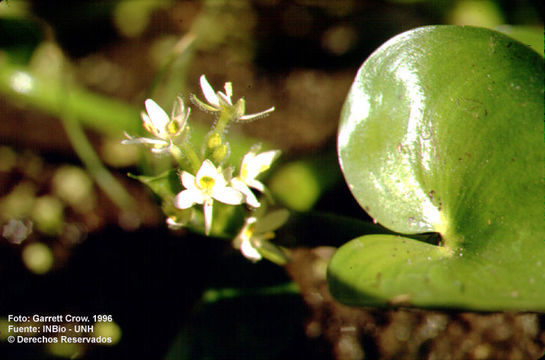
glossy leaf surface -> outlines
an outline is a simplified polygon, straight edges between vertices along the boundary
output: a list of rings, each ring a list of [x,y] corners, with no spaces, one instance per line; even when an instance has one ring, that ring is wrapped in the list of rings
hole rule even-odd
[[[500,33],[480,28],[448,26],[430,26],[412,30],[392,38],[371,55],[360,68],[343,108],[338,137],[339,160],[348,185],[361,206],[378,222],[389,229],[404,234],[439,232],[443,241],[437,246],[395,235],[374,235],[358,238],[341,247],[330,263],[329,276],[331,291],[340,301],[354,305],[385,305],[389,303],[433,307],[454,307],[487,310],[513,309],[545,311],[545,237],[544,204],[545,192],[543,159],[545,155],[543,137],[544,59],[526,46]]]

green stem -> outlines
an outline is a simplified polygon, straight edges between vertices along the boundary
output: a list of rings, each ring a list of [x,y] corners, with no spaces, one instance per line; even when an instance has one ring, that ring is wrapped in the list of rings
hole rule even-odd
[[[188,168],[188,165],[191,169],[192,168],[191,163],[190,165],[189,160],[185,157],[183,152],[182,151],[179,147],[175,145],[171,145],[170,148],[170,153],[172,156],[176,161],[181,168]]]
[[[124,188],[104,166],[88,140],[80,123],[74,119],[71,115],[66,114],[60,118],[68,137],[76,153],[98,185],[115,204],[120,208],[126,211],[134,208],[134,200]]]
[[[296,283],[291,282],[283,284],[259,287],[257,288],[212,288],[205,291],[202,296],[203,303],[214,303],[218,301],[248,296],[260,296],[283,295],[300,295],[300,290]]]
[[[60,80],[36,75],[31,72],[28,67],[24,67],[11,64],[7,61],[1,61],[0,66],[0,93],[24,105],[28,105],[54,115],[61,117],[69,107],[72,113],[77,116],[77,120],[89,127],[105,133],[118,135],[125,131],[129,133],[137,133],[141,131],[141,123],[139,119],[139,111],[135,107],[85,90],[76,86],[71,86],[68,90]],[[58,99],[67,99],[69,95],[71,100],[69,104]]]
[[[226,128],[228,124],[231,120],[232,116],[231,112],[226,110],[222,110],[214,128],[214,130],[222,139]]]
[[[197,155],[193,147],[188,142],[184,142],[178,146],[175,145],[171,147],[171,153],[176,160],[182,168],[187,168],[187,164],[194,175],[198,171],[201,165],[201,161]]]

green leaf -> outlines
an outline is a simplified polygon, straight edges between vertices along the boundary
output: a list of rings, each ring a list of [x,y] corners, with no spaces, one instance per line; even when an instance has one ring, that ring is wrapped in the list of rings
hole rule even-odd
[[[163,211],[167,217],[171,217],[179,223],[188,224],[193,214],[192,209],[178,210],[174,205],[173,200],[177,193],[181,191],[182,187],[177,170],[170,170],[156,176],[150,176],[127,174],[132,178],[138,180],[150,188],[150,189],[157,197],[161,202],[161,206]]]
[[[519,41],[533,49],[542,56],[544,55],[544,40],[543,36],[544,30],[543,26],[538,26],[510,25],[502,25],[495,29]]]
[[[163,199],[168,198],[172,200],[175,195],[182,190],[182,186],[178,174],[176,170],[170,170],[156,176],[151,176],[128,174],[131,178],[138,180],[149,187],[158,197]]]
[[[545,311],[544,142],[543,138],[544,86],[544,59],[522,43],[494,31],[475,27],[429,26],[412,30],[392,38],[372,54],[360,68],[343,108],[338,137],[339,160],[348,185],[358,202],[376,221],[393,231],[406,234],[437,232],[441,235],[441,244],[432,245],[396,235],[375,235],[360,237],[341,247],[329,265],[329,280],[332,293],[342,302],[354,305],[378,305],[397,304],[431,307],[452,307],[482,310],[522,310]]]

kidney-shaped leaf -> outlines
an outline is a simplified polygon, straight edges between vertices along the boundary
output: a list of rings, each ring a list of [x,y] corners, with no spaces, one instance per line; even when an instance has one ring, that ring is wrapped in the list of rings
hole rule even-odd
[[[441,235],[441,245],[431,245],[400,236],[386,235],[365,236],[351,241],[339,249],[329,265],[330,290],[340,301],[354,305],[385,305],[389,303],[433,307],[451,307],[491,310],[509,309],[545,311],[545,200],[544,165],[545,151],[543,118],[544,110],[544,63],[542,57],[526,46],[500,33],[481,28],[449,26],[429,26],[408,31],[389,40],[371,55],[360,68],[343,107],[338,137],[338,153],[341,167],[348,185],[360,205],[377,221],[391,230],[405,234],[437,232]]]

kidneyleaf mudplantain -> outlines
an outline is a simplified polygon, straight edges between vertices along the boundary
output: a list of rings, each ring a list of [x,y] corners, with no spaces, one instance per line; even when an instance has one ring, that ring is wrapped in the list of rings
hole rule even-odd
[[[367,59],[359,70],[342,110],[338,139],[338,156],[347,184],[360,205],[380,224],[400,234],[439,233],[441,240],[436,246],[400,235],[368,235],[352,240],[339,249],[329,264],[328,275],[331,292],[339,301],[352,305],[386,306],[390,304],[422,307],[457,308],[489,311],[500,310],[545,311],[545,202],[544,163],[545,153],[544,130],[544,61],[542,56],[510,37],[488,29],[451,26],[429,26],[408,31],[386,42]]]

